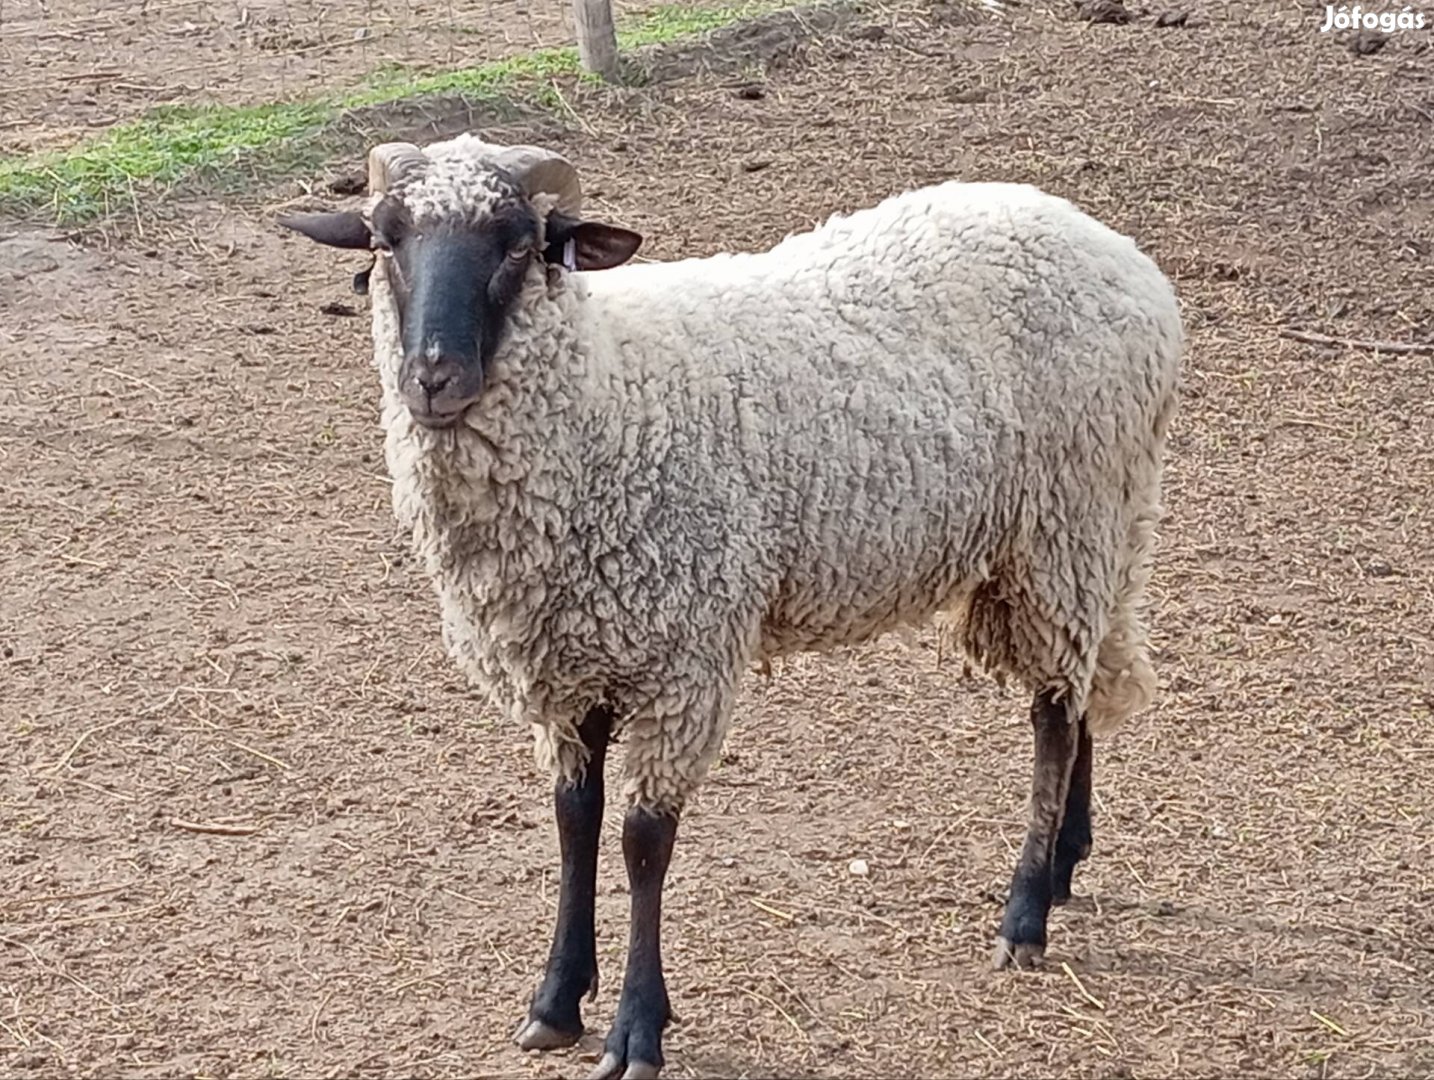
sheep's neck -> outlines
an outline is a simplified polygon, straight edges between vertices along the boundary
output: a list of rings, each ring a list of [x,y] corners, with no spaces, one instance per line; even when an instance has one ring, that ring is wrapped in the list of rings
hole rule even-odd
[[[567,436],[571,420],[565,409],[581,358],[561,300],[547,297],[521,310],[487,372],[485,392],[455,428],[434,432],[418,427],[396,397],[396,387],[386,386],[385,425],[388,429],[388,459],[394,482],[394,508],[399,519],[412,527],[417,546],[427,554],[429,572],[445,579],[492,559],[490,581],[509,580],[522,563],[522,576],[541,576],[563,543],[569,518],[571,490],[569,458],[576,444]]]

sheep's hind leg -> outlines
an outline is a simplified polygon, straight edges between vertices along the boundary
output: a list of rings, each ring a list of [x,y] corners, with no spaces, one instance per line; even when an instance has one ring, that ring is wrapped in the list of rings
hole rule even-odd
[[[1013,877],[994,957],[994,966],[998,969],[1014,966],[1024,968],[1036,967],[1043,959],[1046,940],[1047,920],[1053,897],[1054,863],[1074,766],[1078,754],[1079,724],[1066,703],[1053,701],[1048,691],[1035,696],[1031,711],[1035,748],[1029,830]]]
[[[580,1002],[585,992],[591,1001],[599,988],[595,938],[595,900],[597,861],[604,806],[604,769],[612,717],[606,709],[593,709],[577,730],[590,755],[585,772],[576,782],[556,781],[554,799],[561,859],[557,922],[545,975],[531,1001],[528,1016],[513,1039],[524,1050],[550,1050],[574,1045],[583,1033]]]
[[[663,888],[674,845],[678,822],[676,812],[654,813],[635,805],[628,813],[624,823],[623,846],[631,893],[629,956],[617,1014],[606,1041],[604,1055],[587,1080],[644,1080],[658,1076],[664,1062],[661,1046],[663,1032],[672,1015],[664,977],[660,945],[660,926]]]
[[[1083,716],[1079,722],[1077,753],[1071,776],[1064,816],[1056,845],[1053,867],[1052,902],[1060,906],[1070,900],[1072,877],[1077,864],[1089,856],[1092,842],[1092,827],[1090,809],[1093,747],[1087,719]]]

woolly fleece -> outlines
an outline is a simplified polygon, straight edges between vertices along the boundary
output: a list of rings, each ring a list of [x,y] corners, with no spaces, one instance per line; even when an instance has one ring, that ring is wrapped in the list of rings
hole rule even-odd
[[[1061,200],[1024,185],[954,182],[909,192],[785,240],[769,251],[579,273],[534,265],[478,401],[455,430],[417,426],[398,397],[399,323],[382,255],[372,277],[373,333],[395,513],[411,532],[441,601],[444,644],[509,718],[532,725],[540,762],[571,779],[586,765],[575,727],[592,705],[611,704],[627,742],[624,793],[649,809],[680,809],[718,754],[744,670],[767,657],[858,642],[935,618],[977,665],[1036,690],[1055,689],[1102,734],[1149,704],[1154,686],[1139,609],[1150,566],[1165,436],[1175,408],[1183,334],[1177,301],[1167,278],[1133,243]],[[455,214],[475,223],[510,194],[457,139],[431,147],[428,172],[397,190],[421,226]]]

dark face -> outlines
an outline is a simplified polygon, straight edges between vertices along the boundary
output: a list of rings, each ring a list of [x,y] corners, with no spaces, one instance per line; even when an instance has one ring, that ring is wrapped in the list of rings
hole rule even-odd
[[[515,198],[499,205],[477,228],[460,223],[417,229],[400,202],[385,199],[373,213],[374,246],[388,254],[388,272],[400,319],[403,353],[398,386],[415,421],[429,427],[449,427],[481,395],[486,371],[498,347],[529,270],[537,258],[538,222],[526,204]]]
[[[554,212],[547,217],[543,250],[538,250],[539,222],[529,202],[514,189],[480,220],[417,226],[403,203],[390,195],[374,208],[371,225],[354,212],[294,215],[279,222],[323,244],[344,248],[371,248],[383,253],[400,319],[403,356],[398,387],[414,420],[429,428],[451,427],[483,393],[486,371],[503,339],[530,268],[539,260],[579,270],[601,270],[624,263],[635,253],[643,238],[625,229],[574,219]]]

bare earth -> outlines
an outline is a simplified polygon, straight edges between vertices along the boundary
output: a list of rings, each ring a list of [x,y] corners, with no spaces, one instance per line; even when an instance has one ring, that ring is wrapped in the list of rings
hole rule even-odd
[[[1178,283],[1193,340],[1174,443],[1153,615],[1163,691],[1156,707],[1097,749],[1096,851],[1077,877],[1077,902],[1054,915],[1046,973],[993,974],[987,958],[1024,820],[1030,753],[1023,695],[961,677],[926,632],[753,675],[723,762],[683,823],[668,892],[669,1076],[1413,1076],[1434,1074],[1434,356],[1320,348],[1280,337],[1291,326],[1369,340],[1434,341],[1434,31],[1404,31],[1370,57],[1318,33],[1323,8],[1215,0],[1185,26],[1093,25],[1029,6],[978,24],[946,5],[881,11],[751,74],[765,94],[740,96],[730,74],[572,99],[583,124],[552,137],[587,174],[593,209],[646,232],[653,258],[762,246],[827,214],[948,176],[1037,182],[1139,239]],[[198,206],[139,235],[73,243],[15,225],[0,232],[0,1075],[28,1077],[574,1076],[584,1071],[615,1008],[624,954],[626,899],[613,805],[598,888],[603,987],[579,1051],[528,1057],[508,1044],[540,972],[554,915],[557,859],[547,793],[525,732],[504,729],[441,652],[435,602],[390,518],[363,302],[346,285],[363,261],[279,234],[272,205]],[[11,140],[96,118],[66,87],[48,117],[4,132]],[[267,96],[273,75],[254,75],[230,96]],[[6,66],[6,79],[54,79],[57,69]],[[110,41],[66,40],[102,66]],[[505,32],[526,45],[537,4]],[[176,66],[190,61],[190,43],[163,39]]]
[[[310,97],[351,87],[376,68],[394,64],[421,70],[473,65],[546,47],[570,45],[575,37],[570,3],[553,0],[225,0],[0,0],[0,154],[64,145],[158,105],[253,104]],[[635,15],[657,6],[637,0],[613,0],[617,17]],[[709,0],[697,0],[684,6],[712,6]]]

